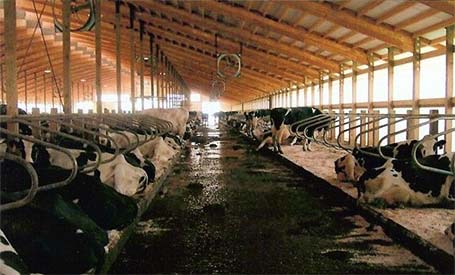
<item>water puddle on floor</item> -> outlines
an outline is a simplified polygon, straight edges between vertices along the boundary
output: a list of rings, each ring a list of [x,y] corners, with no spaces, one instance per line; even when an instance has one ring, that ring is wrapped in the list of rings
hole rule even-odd
[[[396,244],[384,234],[381,227],[370,224],[352,210],[345,207],[330,195],[307,190],[306,186],[318,185],[317,179],[302,176],[280,163],[258,153],[232,130],[223,129],[201,129],[184,151],[180,161],[165,184],[164,193],[154,200],[112,269],[111,273],[346,273],[375,273],[426,274],[436,272],[407,250]]]

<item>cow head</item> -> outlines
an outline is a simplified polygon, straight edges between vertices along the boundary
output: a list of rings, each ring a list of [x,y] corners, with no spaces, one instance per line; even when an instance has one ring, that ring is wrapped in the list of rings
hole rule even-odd
[[[21,139],[17,138],[13,138],[15,139],[9,139],[7,142],[7,147],[6,152],[20,157],[24,159],[26,158],[25,147],[24,143]]]
[[[34,144],[32,147],[32,159],[35,165],[39,166],[40,167],[48,167],[51,165],[50,160],[50,155],[48,151],[46,150],[45,146],[38,144]]]
[[[81,152],[79,156],[76,159],[79,168],[80,167],[86,165],[87,165],[88,161],[95,161],[97,157],[97,154],[94,152],[88,151],[86,152]]]
[[[444,145],[446,144],[446,140],[438,140],[429,135],[425,135],[418,149],[418,153],[417,157],[424,157],[437,154],[437,150],[439,149],[443,149]]]
[[[340,182],[356,182],[365,171],[365,169],[360,166],[358,162],[352,154],[348,154],[338,159],[334,162],[335,170],[335,171],[337,175],[337,180]]]

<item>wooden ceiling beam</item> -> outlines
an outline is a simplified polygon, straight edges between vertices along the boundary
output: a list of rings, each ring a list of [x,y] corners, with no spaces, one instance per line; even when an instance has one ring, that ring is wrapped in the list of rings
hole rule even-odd
[[[202,1],[198,4],[217,13],[247,21],[251,24],[256,24],[268,28],[273,31],[290,37],[296,40],[303,41],[308,44],[323,48],[331,52],[338,53],[362,64],[367,64],[367,56],[365,52],[337,43],[333,41],[311,33],[308,33],[305,28],[295,28],[287,24],[280,23],[275,21],[250,12],[242,8],[214,1]],[[294,3],[313,3],[315,2],[301,1],[290,1],[285,4],[292,3],[288,6],[294,7]]]
[[[376,24],[379,24],[390,18],[415,5],[417,3],[414,1],[404,1],[404,2],[398,5],[389,11],[387,11],[383,14],[378,17],[375,21]]]
[[[161,46],[165,52],[168,52],[170,57],[179,57],[184,60],[187,60],[201,63],[207,66],[211,66],[208,64],[213,64],[211,60],[211,56],[206,55],[187,48],[181,48],[176,45],[172,44],[161,44]],[[267,86],[272,89],[278,86],[282,86],[287,85],[287,82],[280,80],[270,79],[265,79],[261,73],[251,70],[249,70],[242,73],[245,77],[250,78],[254,81],[256,81],[261,84],[265,84]],[[215,70],[213,67],[213,74]]]
[[[430,7],[439,11],[444,12],[453,16],[454,14],[455,16],[455,1],[451,0],[445,0],[447,1],[441,0],[417,0],[420,2]]]
[[[243,47],[243,56],[245,57],[252,58],[254,61],[264,63],[267,68],[271,63],[283,70],[289,70],[297,72],[302,72],[302,74],[312,78],[316,78],[319,76],[319,72],[304,65],[299,64],[296,62],[270,54],[261,53],[248,47]],[[151,23],[162,28],[169,28],[197,39],[205,40],[205,42],[213,43],[214,35],[195,29],[191,28],[187,26],[180,25],[177,23],[157,18],[152,18]],[[229,48],[238,49],[239,44],[223,37],[219,37],[218,42],[218,46]]]
[[[175,63],[177,67],[182,66],[180,67],[199,73],[200,71],[203,75],[210,80],[214,78],[213,69],[205,62],[193,61],[195,60],[188,61],[188,58],[185,56],[180,56],[172,54],[170,58],[171,59],[178,62]],[[263,93],[267,93],[271,90],[276,89],[280,85],[271,86],[265,85],[258,79],[252,76],[246,74],[242,74],[239,78],[233,78],[228,80],[228,82],[232,82],[245,84],[247,86],[254,88]],[[197,71],[194,70],[194,64],[198,67]],[[165,47],[165,51],[167,52],[171,51]]]
[[[218,22],[209,19],[205,19],[172,6],[154,1],[150,1],[145,4],[144,5],[154,11],[163,13],[170,17],[180,19],[186,22],[193,22],[202,28],[210,30],[213,33],[218,33],[223,36],[227,36],[236,40],[255,45],[267,50],[271,50],[287,55],[328,70],[332,72],[337,72],[339,65],[335,62],[319,57],[301,49],[277,42],[271,39],[267,39],[261,36],[252,34],[248,32],[239,30],[238,28],[230,27]],[[198,2],[200,5],[202,2]]]
[[[413,50],[413,41],[411,36],[403,32],[395,31],[385,26],[375,24],[375,22],[364,17],[360,18],[350,12],[345,10],[337,11],[336,4],[332,4],[309,1],[287,1],[283,2],[280,2],[300,10],[304,10],[312,14],[330,21],[344,27],[351,29],[355,31],[375,38],[383,41],[398,48],[409,50]],[[335,53],[339,53],[341,52],[333,51]]]

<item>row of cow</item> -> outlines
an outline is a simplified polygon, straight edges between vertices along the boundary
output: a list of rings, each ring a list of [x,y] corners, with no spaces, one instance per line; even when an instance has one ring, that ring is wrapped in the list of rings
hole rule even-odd
[[[109,241],[108,235],[111,230],[122,230],[136,219],[138,212],[138,203],[141,196],[166,169],[183,144],[184,138],[192,135],[187,126],[188,111],[184,109],[149,109],[139,114],[126,117],[119,115],[107,115],[97,116],[98,124],[89,122],[94,116],[68,122],[68,117],[62,116],[57,131],[51,131],[48,125],[56,122],[48,117],[43,117],[38,125],[41,130],[40,140],[30,136],[36,123],[27,123],[33,117],[23,116],[19,129],[21,135],[13,136],[2,127],[0,131],[2,139],[0,145],[0,154],[8,154],[21,157],[33,166],[39,180],[39,191],[30,203],[25,206],[1,212],[2,218],[0,222],[1,230],[0,269],[2,274],[47,273],[82,273],[94,268],[98,268],[103,264]],[[0,164],[1,194],[1,204],[5,205],[18,200],[28,191],[32,178],[25,168],[10,160],[4,158]],[[45,188],[57,183],[64,182],[72,179],[60,188]],[[155,123],[153,128],[147,121],[157,119],[159,123]],[[46,146],[49,144],[59,145],[58,147]]]
[[[406,205],[419,206],[448,207],[452,209],[455,205],[455,186],[452,168],[453,153],[437,154],[444,150],[445,140],[439,140],[429,135],[420,140],[409,140],[380,147],[381,151],[386,158],[381,156],[377,147],[355,148],[342,157],[334,161],[335,171],[339,182],[351,183],[358,189],[358,200],[369,203],[377,201],[383,202],[388,206]],[[228,124],[241,130],[251,137],[257,139],[260,143],[258,149],[267,144],[272,145],[276,152],[283,153],[280,145],[291,139],[290,146],[300,139],[304,150],[312,150],[309,146],[311,141],[317,141],[316,136],[323,134],[334,120],[331,116],[311,107],[299,107],[297,108],[276,108],[269,110],[259,110],[241,113],[237,112],[228,112],[218,115],[223,117]],[[448,172],[442,173],[428,169],[424,169],[413,161],[412,153],[415,148],[418,162],[424,166],[436,168]]]

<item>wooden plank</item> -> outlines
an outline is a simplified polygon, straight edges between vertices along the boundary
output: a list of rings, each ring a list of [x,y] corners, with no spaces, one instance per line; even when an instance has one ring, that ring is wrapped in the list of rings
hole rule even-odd
[[[357,130],[353,129],[356,125],[356,121],[355,123],[356,118],[356,114],[354,111],[350,111],[349,114],[349,129],[350,129],[348,133],[349,133],[349,142],[350,146],[355,146],[355,143],[356,131]]]
[[[18,99],[16,77],[17,71],[16,56],[17,58],[16,49],[16,0],[12,0],[8,1],[5,1],[3,5],[4,11],[4,31],[6,39],[5,44],[5,87],[7,108],[6,115],[15,116],[18,114]],[[12,132],[18,133],[18,123],[7,123],[7,129]]]
[[[446,55],[445,53],[446,60],[445,77],[446,81],[445,86],[445,95],[446,99],[453,98],[454,96],[454,78],[453,80],[454,71],[453,73],[454,67],[454,36],[455,24],[446,28]],[[446,152],[452,152],[452,147],[453,133],[445,135],[446,144],[445,147]],[[453,114],[453,102],[449,100],[445,100],[445,113],[450,115]],[[445,129],[452,129],[453,125],[451,120],[445,120]]]
[[[71,15],[71,9],[70,0],[64,0],[63,3],[63,33],[62,37],[63,43],[63,91],[64,105],[63,110],[66,115],[72,113],[72,102],[71,79],[71,35],[70,31]]]
[[[95,0],[95,11],[96,9],[95,16],[95,53],[96,59],[95,63],[96,63],[95,69],[96,77],[95,83],[96,91],[96,109],[98,114],[101,114],[102,110],[102,95],[101,72],[101,63],[102,59],[101,54],[102,56],[101,41],[101,0]]]

